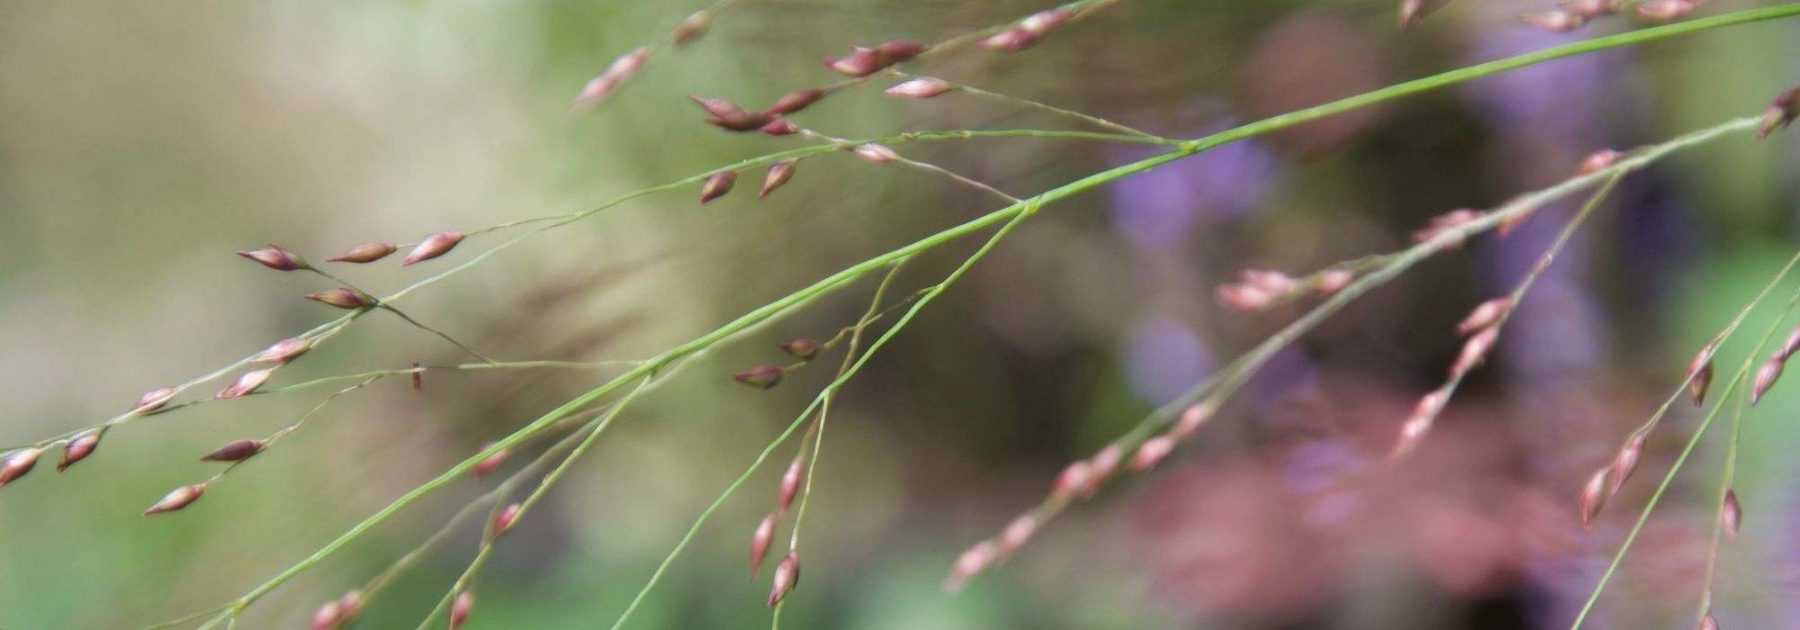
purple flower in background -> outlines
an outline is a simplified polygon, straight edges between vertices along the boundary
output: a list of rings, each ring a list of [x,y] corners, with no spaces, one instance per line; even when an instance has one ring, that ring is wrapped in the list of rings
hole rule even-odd
[[[1159,403],[1174,399],[1199,382],[1215,368],[1215,362],[1208,347],[1190,328],[1164,317],[1152,315],[1137,325],[1133,331],[1127,351],[1126,367],[1132,388],[1141,397]]]
[[[1270,153],[1254,142],[1244,141],[1217,147],[1207,152],[1122,180],[1111,188],[1111,217],[1114,225],[1137,249],[1153,251],[1170,249],[1183,243],[1201,223],[1241,217],[1253,209],[1263,197],[1276,170],[1276,161]],[[1124,163],[1148,157],[1149,151],[1121,151],[1117,161]]]

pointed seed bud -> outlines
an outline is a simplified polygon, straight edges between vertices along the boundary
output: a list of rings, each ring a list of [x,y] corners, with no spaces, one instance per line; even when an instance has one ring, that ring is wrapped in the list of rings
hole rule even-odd
[[[1759,126],[1759,138],[1766,138],[1779,128],[1783,128],[1793,123],[1796,118],[1800,116],[1800,87],[1796,87],[1777,96],[1771,103],[1770,107],[1766,110]]]
[[[778,510],[784,512],[789,509],[793,501],[801,489],[804,473],[803,460],[797,456],[785,471],[780,481],[778,493]]]
[[[1212,406],[1203,403],[1189,406],[1182,413],[1168,434],[1176,440],[1182,440],[1196,432],[1212,415]]]
[[[1016,52],[1034,45],[1038,41],[1039,36],[1023,28],[1011,28],[990,36],[982,41],[982,46],[990,50]]]
[[[685,44],[702,35],[707,29],[710,23],[710,14],[703,10],[691,14],[675,27],[672,33],[672,40],[677,45]]]
[[[1461,378],[1483,362],[1491,351],[1498,338],[1499,328],[1488,327],[1470,337],[1466,342],[1456,362],[1452,367],[1450,373],[1452,378]]]
[[[497,537],[507,532],[515,523],[522,511],[522,504],[518,503],[513,503],[504,507],[501,511],[497,513],[492,524],[492,530],[493,536]]]
[[[24,448],[8,454],[0,468],[0,488],[24,476],[34,468],[42,451],[38,448]]]
[[[758,572],[773,541],[778,520],[776,513],[770,513],[759,523],[753,533],[750,549],[750,574],[753,578]]]
[[[724,171],[712,175],[704,182],[700,197],[700,203],[705,204],[730,192],[736,180],[736,173],[732,171]]]
[[[1584,486],[1580,496],[1579,511],[1580,521],[1583,527],[1588,527],[1601,510],[1607,500],[1607,474],[1611,467],[1607,467],[1596,471]]]
[[[1025,545],[1036,533],[1038,526],[1037,518],[1027,514],[1016,518],[1006,526],[999,539],[1002,550],[1006,553],[1012,553]]]
[[[773,607],[796,587],[799,577],[799,562],[796,554],[790,551],[778,564],[774,572],[771,591],[767,601],[768,606]]]
[[[1524,14],[1520,19],[1529,24],[1550,32],[1561,33],[1572,31],[1582,26],[1585,22],[1585,18],[1563,9],[1555,9],[1547,11]]]
[[[884,91],[889,96],[919,99],[927,99],[942,95],[953,90],[953,86],[946,82],[933,78],[917,78],[897,84]]]
[[[1770,359],[1761,366],[1756,374],[1751,397],[1751,404],[1755,406],[1772,387],[1780,377],[1786,363],[1777,356]]]
[[[140,414],[149,414],[160,409],[177,394],[177,389],[172,387],[164,387],[148,391],[140,397],[133,407],[134,412]]]
[[[367,308],[373,306],[376,302],[373,297],[354,289],[340,287],[314,292],[306,295],[305,298],[342,309],[353,310]]]
[[[311,630],[336,630],[343,619],[340,603],[335,599],[324,603],[316,610],[310,625]]]
[[[472,613],[475,598],[469,590],[458,594],[454,601],[449,614],[449,630],[458,630],[465,624]]]
[[[449,252],[464,239],[464,234],[456,231],[446,231],[432,234],[428,236],[411,252],[402,261],[403,267],[439,257]]]
[[[1654,21],[1670,21],[1682,18],[1691,13],[1698,8],[1698,3],[1694,0],[1648,0],[1637,4],[1636,13],[1643,19]]]
[[[757,365],[747,370],[737,373],[733,377],[737,382],[760,389],[770,389],[779,383],[784,373],[781,368],[769,365]]]
[[[1087,485],[1083,490],[1083,494],[1090,495],[1096,491],[1101,484],[1116,471],[1123,458],[1123,451],[1121,447],[1115,444],[1109,444],[1089,459],[1089,467],[1090,473]]]
[[[1038,12],[1027,17],[1018,24],[1020,28],[1037,35],[1043,35],[1062,24],[1072,17],[1073,13],[1067,9],[1061,7]]]
[[[779,349],[790,355],[803,360],[809,360],[815,357],[820,348],[820,344],[816,341],[809,338],[796,338],[778,345]]]
[[[269,368],[244,373],[231,385],[221,390],[215,395],[215,399],[224,400],[240,398],[250,394],[267,382],[277,368]]]
[[[1345,269],[1330,269],[1319,274],[1316,281],[1317,290],[1324,295],[1332,295],[1352,283],[1356,277],[1355,272]]]
[[[362,591],[358,590],[352,590],[347,592],[337,600],[340,607],[341,618],[345,621],[349,621],[359,616],[362,610],[364,602],[364,595]]]
[[[413,369],[410,375],[411,381],[411,385],[413,392],[422,391],[423,383],[423,374],[424,370],[421,367],[419,362],[415,361],[412,364]]]
[[[1734,539],[1740,532],[1742,515],[1741,506],[1734,489],[1728,489],[1724,497],[1721,509],[1721,517],[1725,532]]]
[[[1131,465],[1134,470],[1142,472],[1155,467],[1173,451],[1176,444],[1175,440],[1167,435],[1160,435],[1149,439],[1139,446],[1132,459]]]
[[[1464,336],[1488,328],[1500,320],[1511,307],[1511,297],[1503,297],[1486,301],[1476,307],[1457,327],[1457,333]]]
[[[1231,310],[1243,313],[1260,311],[1268,308],[1274,304],[1274,297],[1262,288],[1246,284],[1234,284],[1222,284],[1216,288],[1216,297],[1220,304]]]
[[[384,242],[372,242],[355,246],[339,256],[327,260],[331,262],[368,263],[379,260],[397,251],[398,247],[392,243]]]
[[[872,74],[886,66],[881,61],[881,56],[876,50],[862,47],[854,47],[851,55],[834,59],[826,59],[826,66],[832,70],[851,77],[860,78]]]
[[[1053,485],[1051,496],[1059,500],[1067,500],[1072,498],[1087,487],[1091,476],[1090,464],[1083,459],[1070,464],[1060,472]]]
[[[1719,630],[1719,625],[1709,610],[1701,619],[1697,626],[1697,630]]]
[[[1602,149],[1587,156],[1580,164],[1576,172],[1577,176],[1589,175],[1611,167],[1623,154],[1615,150],[1609,149]]]
[[[815,89],[803,89],[788,93],[780,98],[769,108],[764,112],[773,115],[787,115],[799,112],[822,98],[827,94],[823,90]]]
[[[1608,485],[1607,493],[1609,498],[1616,494],[1633,473],[1641,458],[1642,453],[1648,434],[1635,434],[1618,451],[1609,470]]]
[[[800,128],[792,123],[783,118],[775,117],[758,129],[766,135],[777,137],[791,135],[799,132]]]
[[[723,118],[742,115],[747,113],[736,105],[727,100],[693,95],[689,95],[690,100],[702,108],[713,117]]]
[[[1592,18],[1615,13],[1619,10],[1622,0],[1568,0],[1565,4],[1566,8],[1572,12],[1587,18]]]
[[[943,586],[945,591],[953,593],[961,590],[969,579],[984,571],[999,557],[996,547],[992,541],[983,541],[973,546],[960,555],[954,563],[950,574],[946,579]]]
[[[231,442],[202,457],[200,461],[223,462],[236,462],[245,460],[256,455],[262,451],[265,446],[264,441],[252,439],[243,439]]]
[[[1713,356],[1717,347],[1716,341],[1702,348],[1691,361],[1688,370],[1688,385],[1691,398],[1696,406],[1702,405],[1708,390],[1713,374]]]
[[[879,45],[876,50],[883,67],[908,60],[924,52],[925,47],[919,43],[908,40],[893,40]]]
[[[899,159],[899,155],[889,147],[879,144],[869,143],[857,146],[853,151],[859,158],[874,164],[885,164]]]
[[[250,359],[254,362],[286,363],[310,350],[310,341],[301,337],[293,337],[277,342]]]
[[[1399,9],[1399,25],[1403,28],[1413,25],[1434,11],[1449,3],[1449,0],[1402,0]]]
[[[183,509],[201,497],[206,488],[206,483],[177,487],[143,512],[146,516]]]
[[[69,467],[91,455],[98,444],[101,435],[101,431],[90,431],[76,436],[67,443],[56,467],[58,472],[62,472]]]
[[[1786,339],[1782,347],[1777,353],[1784,361],[1792,357],[1796,352],[1800,352],[1800,326],[1797,326]]]
[[[298,256],[278,246],[271,244],[263,248],[250,250],[239,250],[237,254],[271,269],[282,271],[290,271],[310,268],[306,262]]]
[[[471,472],[475,477],[479,478],[495,472],[506,461],[510,454],[510,449],[500,449],[482,460],[472,467]]]

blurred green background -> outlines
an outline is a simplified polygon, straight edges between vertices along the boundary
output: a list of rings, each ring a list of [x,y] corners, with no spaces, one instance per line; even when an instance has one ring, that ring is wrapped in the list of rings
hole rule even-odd
[[[791,628],[1563,628],[1698,417],[1682,405],[1655,435],[1639,475],[1591,531],[1573,524],[1578,487],[1681,377],[1687,358],[1769,279],[1796,247],[1796,135],[1728,139],[1678,156],[1630,179],[1523,305],[1497,356],[1464,387],[1421,457],[1346,490],[1333,481],[1377,467],[1411,401],[1437,383],[1459,346],[1449,329],[1474,304],[1510,289],[1571,209],[1549,209],[1506,240],[1484,237],[1372,295],[1278,358],[1197,441],[1152,475],[1126,480],[1066,514],[1024,552],[952,597],[939,586],[955,555],[1037,502],[1055,474],[1299,313],[1233,314],[1213,304],[1213,288],[1247,265],[1302,273],[1347,258],[1396,249],[1429,217],[1457,207],[1485,207],[1560,180],[1592,149],[1634,146],[1756,112],[1800,75],[1800,23],[1790,19],[1569,60],[1373,108],[1171,165],[1050,207],[927,311],[845,390],[828,431],[801,550],[805,570],[783,620]],[[718,132],[685,99],[695,93],[760,106],[791,90],[835,80],[818,60],[894,37],[932,42],[1045,8],[1034,2],[743,0],[691,46],[658,49],[643,72],[594,113],[570,113],[571,96],[617,55],[654,40],[700,4],[672,2],[5,3],[0,20],[0,444],[19,444],[100,422],[147,390],[205,373],[337,314],[298,297],[327,285],[245,263],[231,252],[273,241],[317,260],[352,245],[568,211],[806,140]],[[92,458],[59,476],[49,464],[0,492],[0,629],[133,628],[227,601],[308,554],[402,493],[599,381],[591,372],[431,372],[421,393],[395,378],[337,400],[290,439],[236,471],[184,512],[147,519],[139,512],[169,489],[213,474],[197,457],[228,440],[267,435],[318,402],[324,389],[201,406],[115,428]],[[729,196],[701,208],[690,191],[651,196],[530,240],[401,304],[415,316],[505,360],[645,358],[848,265],[995,208],[991,199],[917,172],[833,156],[806,160],[786,188],[758,202],[756,170]],[[1458,2],[1417,29],[1397,32],[1387,0],[1125,0],[1017,54],[964,49],[909,69],[1187,137],[1435,72],[1635,26],[1616,18],[1564,36],[1536,32],[1512,18],[1549,2]],[[773,344],[795,336],[826,337],[861,313],[874,283],[865,282],[705,358],[632,409],[503,544],[478,581],[473,629],[609,626],[688,524],[828,380],[835,356],[764,393],[730,383],[731,372],[780,358]],[[1786,387],[1748,416],[1738,492],[1746,502],[1746,534],[1724,548],[1716,613],[1725,627],[1800,628],[1800,478],[1790,460],[1800,396]],[[1602,602],[1595,627],[1684,627],[1695,609],[1724,432],[1706,441]],[[789,445],[716,515],[633,620],[638,629],[766,625],[766,580],[744,577],[747,535],[768,509]],[[316,605],[372,577],[494,482],[456,482],[257,604],[240,628],[303,627]],[[856,138],[917,129],[1081,127],[1038,111],[957,94],[919,103],[883,97],[880,81],[827,99],[794,119],[821,132]],[[1136,148],[1027,139],[907,144],[899,150],[1024,196],[1148,154]],[[462,358],[439,340],[377,313],[278,374],[275,383]],[[478,539],[468,527],[370,606],[357,628],[411,628],[462,569]],[[386,263],[341,272],[384,294],[499,243],[488,235],[419,268]],[[1721,354],[1721,385],[1797,283],[1790,279]],[[971,240],[913,262],[898,281],[906,291],[935,282],[975,246]],[[1715,0],[1708,14],[1760,4]]]

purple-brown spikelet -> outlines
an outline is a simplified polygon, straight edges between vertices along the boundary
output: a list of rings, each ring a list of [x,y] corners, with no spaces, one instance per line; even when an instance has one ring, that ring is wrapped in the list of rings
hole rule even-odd
[[[770,513],[761,520],[753,533],[750,549],[749,570],[752,578],[757,574],[766,557],[775,535],[775,530],[778,523],[778,513]]]
[[[733,379],[748,386],[766,390],[778,385],[784,373],[780,367],[769,365],[757,365],[733,375]]]
[[[171,491],[143,512],[146,516],[180,510],[190,505],[202,496],[206,488],[206,483],[182,486]]]
[[[873,143],[859,145],[852,150],[857,157],[874,164],[886,164],[899,159],[899,155],[892,149],[884,145]]]
[[[134,405],[133,411],[138,414],[148,414],[163,408],[177,393],[177,389],[173,387],[165,387],[152,390],[142,395]]]
[[[1777,353],[1784,361],[1792,357],[1796,352],[1800,352],[1800,326],[1797,326],[1785,340],[1782,346]]]
[[[1778,355],[1764,362],[1755,375],[1750,401],[1752,405],[1757,405],[1779,379],[1785,367],[1785,360]]]
[[[1123,459],[1124,452],[1120,446],[1115,444],[1108,444],[1089,459],[1089,478],[1083,493],[1089,495],[1095,492],[1102,483],[1116,472]]]
[[[90,456],[97,446],[101,436],[101,431],[97,430],[83,433],[74,437],[66,444],[57,464],[56,468],[58,472],[62,472],[71,466]]]
[[[471,591],[463,591],[457,595],[450,609],[448,624],[449,630],[459,630],[467,621],[472,613],[475,599]]]
[[[380,260],[397,251],[398,247],[392,243],[384,242],[372,242],[355,246],[338,256],[328,259],[329,262],[367,263]]]
[[[508,531],[516,522],[522,511],[523,506],[519,503],[511,503],[504,507],[496,514],[492,523],[492,535],[497,537]]]
[[[998,51],[1016,52],[1032,46],[1040,39],[1039,35],[1023,28],[1015,27],[999,32],[984,39],[981,44],[985,48]]]
[[[1700,6],[1696,0],[1647,0],[1636,5],[1636,13],[1641,18],[1653,21],[1670,21],[1679,19],[1686,16],[1694,11]]]
[[[801,89],[789,93],[781,97],[764,112],[772,115],[789,115],[802,111],[825,96],[826,92],[819,89]]]
[[[449,252],[465,238],[464,234],[456,231],[445,231],[429,235],[402,260],[402,266],[408,266],[439,257]]]
[[[953,564],[951,571],[943,585],[944,590],[953,593],[959,591],[967,584],[968,580],[986,570],[999,556],[998,549],[992,541],[983,541],[973,546],[961,554]]]
[[[223,462],[236,462],[245,460],[258,454],[264,449],[265,444],[262,440],[248,439],[241,439],[226,444],[201,458],[202,461]]]
[[[1332,269],[1321,272],[1315,281],[1317,290],[1323,295],[1331,295],[1352,283],[1356,277],[1355,272],[1345,269]]]
[[[722,171],[707,178],[703,184],[700,196],[700,203],[704,204],[723,196],[731,191],[736,181],[736,173],[732,171]]]
[[[3,463],[0,463],[0,488],[28,474],[35,466],[43,449],[35,448],[25,448],[14,451],[6,456]]]
[[[1445,233],[1459,228],[1481,217],[1482,211],[1463,207],[1434,217],[1429,220],[1427,226],[1413,233],[1413,241],[1418,244],[1433,240]],[[1460,246],[1460,239],[1450,247]]]
[[[1464,336],[1487,329],[1500,320],[1510,308],[1512,302],[1510,297],[1503,297],[1486,301],[1476,307],[1458,325],[1456,329],[1457,333]]]
[[[1431,428],[1436,418],[1448,401],[1448,393],[1440,388],[1422,396],[1416,404],[1412,413],[1402,425],[1391,457],[1396,458],[1404,456],[1417,448]]]
[[[1589,175],[1611,167],[1623,154],[1615,150],[1609,149],[1603,149],[1590,154],[1582,160],[1575,173],[1579,176]]]
[[[496,471],[508,458],[510,454],[510,449],[500,449],[477,463],[471,469],[471,473],[478,478],[483,477]]]
[[[1719,625],[1713,615],[1709,611],[1702,616],[1697,625],[1697,630],[1719,630]]]
[[[1183,411],[1168,434],[1177,440],[1185,439],[1196,431],[1212,417],[1212,408],[1205,404],[1196,404],[1188,407]]]
[[[1053,498],[1066,501],[1073,498],[1086,489],[1092,476],[1090,464],[1083,459],[1070,464],[1061,471],[1054,482],[1051,494]]]
[[[286,363],[308,351],[310,347],[310,341],[301,337],[293,337],[276,342],[263,351],[251,358],[252,362]]]
[[[853,53],[843,57],[826,59],[826,66],[832,70],[850,77],[858,78],[870,75],[884,67],[880,60],[880,55],[875,49],[859,47],[853,47]]]
[[[1696,406],[1703,405],[1713,374],[1713,357],[1717,347],[1716,341],[1702,348],[1693,358],[1688,369],[1688,386],[1691,399]]]
[[[1724,530],[1728,535],[1734,538],[1740,533],[1742,514],[1741,505],[1734,489],[1727,489],[1721,507],[1721,517]]]
[[[801,490],[804,479],[804,462],[802,458],[796,457],[785,471],[780,481],[778,492],[778,511],[785,512],[790,508],[793,501]]]
[[[342,595],[337,601],[340,607],[341,618],[345,621],[354,620],[362,611],[365,597],[362,590],[351,590]]]
[[[1399,25],[1403,28],[1411,26],[1421,20],[1432,12],[1448,4],[1450,0],[1402,0],[1399,5],[1398,18]]]
[[[802,360],[810,360],[819,352],[820,344],[811,338],[796,338],[779,344],[778,348],[785,353]]]
[[[926,99],[933,98],[952,91],[955,87],[944,81],[933,78],[917,78],[894,85],[885,90],[885,94],[892,96],[917,99]]]
[[[778,564],[773,575],[771,590],[767,602],[768,606],[773,607],[789,594],[797,585],[800,570],[799,561],[795,553],[789,552]]]
[[[794,177],[794,171],[800,160],[782,160],[769,166],[769,175],[763,177],[763,189],[756,194],[756,198],[765,198]]]
[[[679,46],[687,43],[703,35],[709,26],[711,17],[708,11],[702,10],[691,14],[676,26],[671,33],[672,42]]]
[[[410,375],[411,387],[414,392],[422,391],[423,385],[423,375],[424,371],[419,362],[415,361],[411,364],[413,369]]]
[[[1025,545],[1035,534],[1038,528],[1037,517],[1027,514],[1016,518],[1003,529],[999,539],[1001,550],[1005,553],[1012,553]]]
[[[304,259],[278,246],[271,244],[263,248],[237,251],[238,255],[263,265],[268,268],[280,271],[289,271],[300,270],[309,268]]]
[[[334,630],[338,628],[343,620],[341,605],[338,600],[331,600],[324,603],[315,611],[310,624],[310,630]]]
[[[763,134],[777,137],[791,135],[801,132],[800,128],[784,118],[778,117],[774,117],[758,129]]]
[[[927,50],[922,44],[908,40],[892,40],[879,45],[876,50],[884,67],[909,60]]]
[[[1633,473],[1639,462],[1647,439],[1647,433],[1639,433],[1634,435],[1625,442],[1617,452],[1608,472],[1608,486],[1607,493],[1609,497],[1616,494]]]
[[[305,298],[345,310],[354,310],[372,307],[376,302],[373,297],[352,288],[339,287],[315,292],[306,295]]]
[[[1167,435],[1159,435],[1149,439],[1140,445],[1133,455],[1131,465],[1134,470],[1142,472],[1155,467],[1173,451],[1176,444],[1175,440]]]
[[[1619,10],[1623,0],[1569,0],[1563,6],[1568,10],[1587,19],[1615,13]]]
[[[1531,25],[1550,32],[1561,33],[1572,31],[1584,25],[1586,21],[1585,17],[1563,9],[1554,9],[1545,11],[1524,14],[1520,16],[1521,20]]]
[[[1499,329],[1491,326],[1484,329],[1468,338],[1450,372],[1451,378],[1461,378],[1484,362],[1498,339]]]
[[[1793,123],[1796,118],[1800,116],[1800,85],[1778,95],[1765,112],[1759,126],[1759,138],[1766,138],[1779,128],[1783,128]]]
[[[1019,22],[1018,27],[1038,35],[1043,35],[1066,22],[1073,16],[1073,12],[1065,8],[1059,7],[1038,12],[1029,16]]]
[[[638,71],[646,61],[650,52],[648,47],[641,47],[618,58],[604,71],[589,81],[577,95],[574,107],[579,110],[593,107],[603,102],[621,85]]]
[[[1274,297],[1262,288],[1246,284],[1233,283],[1220,285],[1215,291],[1216,297],[1220,304],[1231,310],[1244,313],[1257,312],[1268,308],[1274,304]]]
[[[240,398],[252,393],[266,383],[277,368],[268,368],[244,373],[229,386],[221,390],[215,395],[215,399],[226,400]]]
[[[1606,502],[1607,496],[1607,478],[1610,466],[1596,471],[1583,486],[1579,502],[1579,513],[1580,521],[1583,527],[1588,527],[1597,516]]]

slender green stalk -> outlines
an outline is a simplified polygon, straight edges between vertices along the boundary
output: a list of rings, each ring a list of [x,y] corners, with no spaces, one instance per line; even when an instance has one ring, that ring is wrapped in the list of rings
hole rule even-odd
[[[1744,414],[1748,405],[1747,397],[1739,396],[1735,400],[1721,482],[1719,486],[1717,508],[1710,536],[1706,566],[1702,582],[1703,586],[1700,603],[1696,615],[1696,622],[1710,613],[1720,546],[1724,525],[1725,500],[1733,488]]]
[[[1793,314],[1796,306],[1800,304],[1800,290],[1797,290],[1788,303],[1781,317],[1771,324],[1714,404],[1712,408],[1687,442],[1641,511],[1637,519],[1571,625],[1571,630],[1578,630],[1593,610],[1598,600],[1657,505],[1724,406],[1732,401],[1737,389],[1754,366],[1763,349],[1779,330],[1784,320]]]

